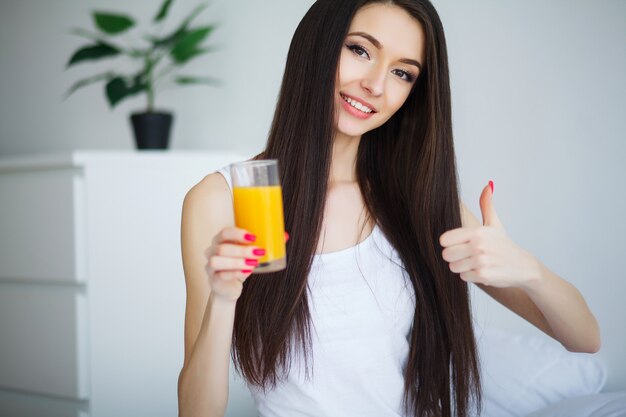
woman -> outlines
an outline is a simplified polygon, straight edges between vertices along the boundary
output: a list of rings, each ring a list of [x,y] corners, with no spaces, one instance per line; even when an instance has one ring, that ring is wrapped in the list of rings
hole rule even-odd
[[[207,176],[186,195],[183,208],[182,247],[187,290],[185,329],[185,358],[179,381],[179,409],[181,416],[222,416],[227,406],[230,353],[249,385],[261,416],[470,416],[480,405],[479,368],[472,326],[467,282],[471,282],[573,351],[597,352],[600,342],[598,325],[579,292],[508,238],[492,206],[492,186],[486,186],[481,197],[482,225],[459,200],[452,133],[447,55],[442,25],[429,0],[319,0],[313,5],[296,30],[289,51],[282,87],[266,149],[254,159],[279,159],[282,179],[286,229],[290,231],[286,271],[249,277],[264,249],[254,246],[250,232],[234,227],[228,169]]]

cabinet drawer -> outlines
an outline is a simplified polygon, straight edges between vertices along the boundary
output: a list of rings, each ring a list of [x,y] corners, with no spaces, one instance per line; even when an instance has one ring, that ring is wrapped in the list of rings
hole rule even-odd
[[[84,246],[82,236],[84,231],[82,226],[84,213],[82,205],[83,197],[82,193],[83,179],[79,170],[67,168],[50,170],[5,172],[0,173],[0,280],[62,281],[75,282],[84,280],[81,252]]]
[[[86,332],[86,317],[87,311],[86,298],[81,289],[74,286],[0,283],[0,387],[35,393],[40,393],[68,398],[83,399],[88,398]]]

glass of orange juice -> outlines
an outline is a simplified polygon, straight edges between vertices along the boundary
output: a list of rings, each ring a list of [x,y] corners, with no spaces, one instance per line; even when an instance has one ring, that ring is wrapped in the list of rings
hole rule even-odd
[[[286,267],[286,252],[284,230],[284,221],[282,191],[280,183],[277,160],[255,160],[231,164],[230,168],[233,184],[233,198],[235,221],[236,226],[247,230],[257,236],[254,245],[265,249],[265,255],[259,259],[259,265],[254,269],[254,273],[263,273],[281,270]]]

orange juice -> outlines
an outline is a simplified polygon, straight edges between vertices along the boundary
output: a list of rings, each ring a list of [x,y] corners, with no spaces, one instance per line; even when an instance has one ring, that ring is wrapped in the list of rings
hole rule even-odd
[[[233,189],[235,222],[237,227],[245,229],[256,235],[256,240],[253,245],[266,249],[266,254],[259,259],[259,268],[265,263],[285,258],[286,254],[284,236],[284,226],[282,192],[280,185],[260,186],[240,187],[236,186]]]

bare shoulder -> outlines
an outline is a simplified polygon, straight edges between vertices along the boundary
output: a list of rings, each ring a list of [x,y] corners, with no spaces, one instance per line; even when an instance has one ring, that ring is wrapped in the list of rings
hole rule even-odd
[[[212,206],[224,206],[232,204],[232,196],[226,179],[217,171],[206,176],[199,182],[192,187],[187,193],[185,197],[184,204],[190,208],[206,208]]]
[[[234,225],[234,219],[232,207],[232,197],[229,186],[223,176],[217,172],[208,175],[190,189],[185,196],[182,209],[181,228],[181,245],[185,277],[188,284],[194,281],[205,282],[204,266],[205,260],[204,253],[209,247],[215,235],[224,228]]]
[[[206,176],[189,190],[186,195],[183,204],[183,226],[190,222],[194,227],[204,229],[218,226],[225,227],[234,223],[232,211],[232,195],[229,187],[224,177],[219,173],[215,172]]]

